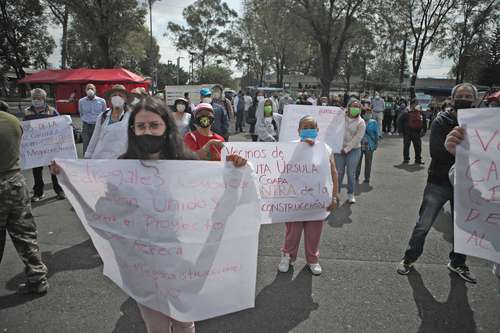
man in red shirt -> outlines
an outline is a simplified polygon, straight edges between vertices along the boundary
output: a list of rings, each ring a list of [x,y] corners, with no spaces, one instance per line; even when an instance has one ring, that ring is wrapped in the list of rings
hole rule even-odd
[[[194,113],[196,129],[195,131],[186,133],[184,137],[184,142],[187,147],[197,154],[202,159],[216,161],[221,161],[221,150],[223,146],[224,138],[221,136],[211,131],[211,127],[215,119],[213,107],[207,103],[200,103],[195,109]]]

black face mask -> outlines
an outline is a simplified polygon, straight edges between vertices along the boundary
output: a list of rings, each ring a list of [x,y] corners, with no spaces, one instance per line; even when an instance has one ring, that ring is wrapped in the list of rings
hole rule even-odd
[[[164,135],[160,136],[150,135],[139,135],[141,136],[136,136],[136,138],[137,144],[140,150],[146,153],[150,154],[157,153],[161,151],[161,149],[165,143],[166,139]]]
[[[454,100],[454,106],[455,110],[464,109],[472,108],[473,106],[473,102],[468,100]]]

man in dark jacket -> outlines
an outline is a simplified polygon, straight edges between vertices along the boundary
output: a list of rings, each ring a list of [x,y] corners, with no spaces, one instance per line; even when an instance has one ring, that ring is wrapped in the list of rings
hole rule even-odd
[[[410,145],[413,144],[415,155],[415,164],[424,164],[422,160],[421,151],[422,142],[421,138],[425,133],[427,129],[424,117],[416,100],[415,99],[411,101],[409,110],[406,111],[401,114],[399,120],[399,125],[400,129],[399,132],[403,134],[403,163],[406,164],[410,162]]]
[[[431,125],[430,145],[431,163],[428,172],[428,178],[419,212],[419,215],[404,256],[397,269],[398,273],[404,275],[410,273],[415,262],[422,253],[425,239],[439,212],[446,202],[450,201],[453,212],[453,187],[450,182],[448,174],[455,161],[455,157],[447,151],[444,144],[447,136],[458,123],[457,118],[457,110],[474,107],[474,103],[477,99],[477,89],[472,85],[465,82],[454,87],[452,91],[452,96],[453,110],[440,113]],[[449,255],[450,261],[447,267],[451,271],[457,274],[464,280],[476,284],[476,280],[466,265],[466,256],[462,254],[456,253],[452,250]]]
[[[58,112],[52,107],[47,104],[46,100],[47,94],[42,88],[36,88],[31,91],[32,105],[24,111],[24,121],[59,116]],[[31,199],[32,202],[36,202],[42,200],[44,197],[43,167],[37,167],[32,169],[33,176],[34,180],[33,195]],[[53,188],[56,194],[56,198],[59,200],[65,199],[65,196],[62,188],[61,188],[55,175],[51,174],[51,177]]]

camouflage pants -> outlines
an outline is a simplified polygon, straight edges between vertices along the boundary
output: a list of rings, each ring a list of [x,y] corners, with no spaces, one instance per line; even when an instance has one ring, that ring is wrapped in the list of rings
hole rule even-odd
[[[25,272],[29,283],[37,283],[46,279],[47,272],[47,268],[42,261],[37,241],[37,231],[35,221],[31,214],[31,209],[29,192],[23,175],[19,173],[6,179],[0,180],[0,263],[3,255],[6,239],[6,233],[8,232],[19,256],[25,265]]]

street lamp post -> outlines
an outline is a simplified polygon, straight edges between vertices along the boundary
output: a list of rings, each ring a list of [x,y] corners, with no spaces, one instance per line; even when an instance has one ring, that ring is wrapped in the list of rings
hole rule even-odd
[[[180,77],[179,79],[180,71],[180,59],[184,59],[184,58],[179,56],[178,58],[177,56],[177,85],[181,84],[180,83]]]
[[[190,51],[189,53],[191,57],[190,64],[191,62],[191,78],[190,83],[192,84],[194,80],[194,56],[197,54],[194,52]]]

